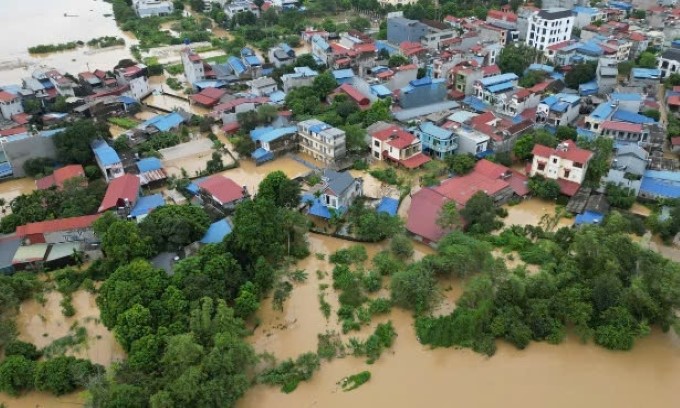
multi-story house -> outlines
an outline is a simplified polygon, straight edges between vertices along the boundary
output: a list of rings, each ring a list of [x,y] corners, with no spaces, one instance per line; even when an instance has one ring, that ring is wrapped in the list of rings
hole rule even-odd
[[[115,73],[118,83],[122,85],[127,85],[129,88],[128,94],[135,99],[140,100],[151,92],[147,75],[147,67],[142,64],[137,64],[129,67],[117,69]]]
[[[509,93],[502,93],[496,98],[496,102],[494,107],[497,112],[510,116],[514,116],[528,109],[537,107],[540,102],[540,95],[532,90],[524,88],[520,88],[511,94]]]
[[[422,149],[425,154],[437,159],[444,159],[450,155],[455,154],[458,148],[458,137],[453,131],[442,128],[428,121],[419,124],[416,128],[414,132],[420,140],[422,144]]]
[[[388,127],[371,133],[371,149],[372,157],[377,160],[388,160],[410,169],[418,168],[429,161],[431,159],[422,153],[422,144],[420,140],[412,134],[402,128],[394,125]]]
[[[454,129],[455,135],[457,136],[458,144],[457,154],[471,154],[477,157],[481,158],[490,152],[490,137],[467,124],[463,124],[458,128]]]
[[[548,10],[541,10],[533,13],[528,19],[528,29],[525,43],[531,47],[535,48],[541,51],[550,46],[570,39],[574,23],[574,16],[571,10],[563,9],[550,9]]]
[[[301,151],[309,155],[315,159],[327,164],[333,164],[346,156],[346,139],[345,132],[316,119],[310,119],[297,123]]]
[[[665,78],[669,76],[674,73],[680,73],[680,49],[670,48],[663,52],[660,56],[658,60],[658,67],[661,71],[661,77]]]
[[[279,45],[270,49],[268,53],[269,61],[275,65],[276,67],[280,67],[285,65],[289,65],[295,62],[296,55],[294,50],[286,43],[280,43]]]
[[[255,4],[250,1],[244,0],[239,0],[224,5],[224,11],[231,21],[237,14],[249,11],[259,17],[259,8]]]
[[[496,104],[497,95],[503,92],[509,91],[517,86],[518,76],[513,73],[505,73],[484,78],[477,80],[474,85],[475,95],[480,99],[489,104]]]
[[[445,79],[433,79],[429,77],[424,77],[419,79],[413,80],[405,87],[401,88],[399,96],[399,104],[403,109],[408,109],[433,104],[444,101],[447,92]]]
[[[570,140],[563,141],[555,148],[551,148],[540,144],[536,144],[533,149],[533,159],[530,172],[530,176],[540,176],[557,181],[560,186],[562,193],[568,196],[573,196],[579,189],[585,178],[589,162],[593,156],[593,152],[578,147],[574,141]]]
[[[582,28],[598,21],[606,21],[606,14],[598,8],[577,6],[572,9],[575,17],[574,26],[578,28]]]
[[[387,38],[388,42],[397,46],[404,42],[420,42],[422,38],[428,34],[429,30],[428,26],[416,20],[407,19],[402,16],[387,17]]]
[[[11,120],[11,117],[24,112],[22,103],[21,102],[21,98],[17,95],[4,91],[0,91],[0,112],[2,117],[7,120]]]
[[[603,94],[611,94],[618,83],[617,76],[618,78],[618,61],[614,59],[604,57],[599,59],[596,74],[596,80],[598,87],[598,91]]]
[[[606,183],[611,183],[634,190],[635,196],[639,194],[642,178],[649,162],[649,153],[644,149],[634,144],[629,144],[618,148],[608,173],[602,180]]]
[[[315,59],[324,65],[329,66],[333,61],[333,51],[327,40],[320,35],[314,34],[311,39],[311,52]]]
[[[553,127],[561,126],[565,126],[575,121],[579,114],[580,102],[580,96],[560,93],[548,97],[541,101],[537,107],[536,118],[537,123]]]
[[[323,185],[320,190],[321,194],[318,198],[311,200],[312,203],[308,211],[308,214],[326,219],[332,218],[333,214],[344,214],[353,203],[355,199],[363,195],[363,179],[359,178],[355,178],[347,171],[339,172],[329,169],[324,169],[321,176]]]
[[[281,76],[281,80],[283,85],[283,91],[287,93],[292,89],[303,86],[310,86],[318,75],[318,71],[315,71],[308,67],[294,67],[294,73],[289,74],[285,74]]]
[[[205,79],[205,71],[203,62],[200,56],[192,51],[190,48],[184,48],[181,53],[181,58],[184,70],[185,76],[188,82],[193,85],[195,83],[201,81]]]
[[[450,69],[448,76],[448,80],[455,90],[466,95],[470,95],[474,94],[475,88],[474,89],[475,82],[481,79],[501,74],[501,72],[497,65],[490,65],[481,67],[474,61],[466,61],[456,65]]]

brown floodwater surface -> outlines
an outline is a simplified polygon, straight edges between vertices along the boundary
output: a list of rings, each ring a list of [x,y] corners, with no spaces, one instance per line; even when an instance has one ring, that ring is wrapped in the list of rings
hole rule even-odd
[[[508,205],[504,206],[508,212],[508,216],[502,220],[506,226],[517,225],[523,226],[528,225],[538,226],[544,214],[554,215],[556,210],[556,203],[535,198],[531,198],[520,202],[519,204],[512,206]],[[558,223],[557,228],[564,227],[569,227],[573,225],[573,219],[563,218]]]
[[[290,178],[300,177],[307,174],[311,169],[287,156],[285,156],[258,166],[250,159],[240,160],[239,167],[221,172],[221,174],[232,179],[238,184],[242,186],[246,186],[251,194],[255,192],[260,182],[270,173],[276,171],[282,171]]]
[[[110,70],[119,60],[130,57],[129,47],[137,41],[119,29],[114,21],[111,4],[104,1],[80,0],[0,0],[0,47],[0,84],[19,84],[23,77],[29,76],[34,69],[42,65],[56,68],[74,75],[82,71],[99,69]],[[127,45],[100,49],[95,49],[85,46],[74,50],[40,55],[29,55],[27,48],[42,44],[54,44],[72,41],[87,41],[100,36],[111,36],[124,38]],[[65,12],[72,17],[64,17]]]
[[[411,313],[396,309],[389,316],[398,334],[394,346],[373,365],[365,365],[365,360],[350,357],[323,364],[310,381],[302,384],[292,394],[282,394],[278,388],[260,385],[253,387],[236,406],[240,408],[257,408],[267,406],[299,408],[310,407],[338,408],[376,406],[397,408],[455,406],[480,407],[673,407],[677,406],[676,388],[680,380],[680,342],[675,335],[654,330],[651,335],[639,340],[631,352],[612,352],[591,344],[583,344],[571,335],[563,344],[555,346],[544,343],[533,343],[525,350],[518,350],[503,342],[498,342],[498,350],[495,356],[488,358],[466,349],[430,349],[419,344],[416,338]],[[320,269],[330,273],[331,267],[325,260],[317,260],[315,252],[328,254],[351,244],[332,238],[312,234],[309,238],[312,255],[297,266],[307,270],[308,280],[296,285],[282,312],[272,311],[270,299],[264,301],[258,316],[262,321],[251,340],[258,352],[270,351],[280,359],[294,357],[304,352],[316,350],[316,335],[330,329],[337,329],[337,297],[332,289],[326,289],[326,299],[332,306],[332,314],[328,323],[319,310],[318,283],[333,283],[330,274],[319,281],[315,270]],[[463,287],[460,281],[442,281],[443,299],[439,312],[451,310]],[[343,392],[337,383],[345,377],[368,369],[372,374],[371,380],[356,391]],[[373,330],[372,326],[347,335],[363,338]],[[417,257],[432,251],[429,247],[416,246]],[[367,250],[372,255],[385,245],[370,245]]]

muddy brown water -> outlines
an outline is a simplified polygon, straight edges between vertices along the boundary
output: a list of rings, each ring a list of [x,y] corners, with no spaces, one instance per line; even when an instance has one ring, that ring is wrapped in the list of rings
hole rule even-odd
[[[246,186],[251,194],[255,192],[260,182],[270,173],[274,171],[282,171],[290,178],[300,177],[307,174],[311,169],[287,156],[285,156],[258,166],[251,160],[249,159],[239,161],[239,167],[218,173],[234,180],[238,184],[242,186]]]
[[[465,349],[427,349],[416,340],[411,313],[395,309],[389,317],[398,334],[394,347],[372,365],[365,364],[364,360],[349,357],[324,364],[309,382],[303,383],[292,394],[282,394],[278,388],[258,385],[248,391],[236,407],[251,408],[267,406],[286,407],[355,407],[374,406],[405,407],[423,406],[524,407],[599,407],[606,406],[629,407],[677,407],[676,389],[680,376],[680,340],[673,334],[666,334],[656,330],[638,342],[631,352],[612,352],[591,344],[583,344],[571,335],[563,344],[555,346],[543,343],[533,343],[523,352],[503,342],[498,343],[498,351],[494,357],[488,358]],[[319,281],[315,271],[319,269],[329,271],[331,266],[312,255],[298,266],[308,271],[308,282],[296,285],[282,312],[272,311],[270,300],[265,300],[259,314],[261,322],[252,339],[256,350],[272,352],[280,359],[294,357],[304,352],[316,350],[316,334],[337,328],[337,298],[331,289],[326,289],[326,299],[334,309],[328,323],[321,313],[317,296],[319,283],[331,283],[330,274]],[[452,309],[464,286],[458,281],[445,281],[441,283],[444,298],[439,308],[445,313]],[[372,380],[355,391],[343,392],[338,385],[340,379],[364,370],[372,371]],[[311,235],[311,252],[331,253],[350,244],[333,238]],[[375,323],[350,336],[365,337],[373,330]],[[427,246],[416,246],[418,256],[431,251]],[[371,255],[382,248],[379,244],[366,247]]]
[[[19,84],[22,78],[30,75],[33,70],[42,65],[57,68],[75,75],[81,71],[100,69],[109,70],[122,59],[130,58],[129,46],[137,42],[134,37],[121,31],[117,26],[112,16],[107,17],[103,14],[112,14],[112,4],[102,1],[72,0],[1,0],[0,5],[0,38],[6,39],[0,42],[0,84]],[[41,44],[53,44],[79,40],[85,41],[102,36],[111,36],[124,38],[127,45],[102,49],[93,49],[89,47],[81,47],[74,50],[40,55],[29,55],[27,48]],[[65,12],[76,17],[64,17]],[[28,30],[29,25],[34,28]]]
[[[5,180],[0,182],[0,198],[4,199],[7,205],[15,198],[23,194],[29,194],[37,189],[34,179],[30,178],[18,178],[20,179]]]
[[[556,206],[554,202],[533,198],[521,201],[519,204],[513,206],[507,205],[503,207],[508,211],[508,216],[503,219],[504,225],[518,225],[522,226],[527,225],[531,225],[538,226],[544,213],[554,217],[556,210]],[[573,224],[573,219],[563,218],[560,219],[556,228],[565,227],[571,227]]]

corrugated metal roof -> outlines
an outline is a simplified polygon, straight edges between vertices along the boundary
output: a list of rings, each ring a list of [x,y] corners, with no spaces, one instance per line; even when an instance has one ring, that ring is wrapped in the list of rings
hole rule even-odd
[[[53,244],[45,260],[48,262],[56,260],[73,256],[74,251],[80,251],[80,244],[75,242],[69,242],[67,243],[63,243]]]
[[[226,219],[221,220],[211,224],[203,237],[200,242],[204,244],[213,244],[222,242],[225,236],[226,236],[232,232],[232,227]]]
[[[165,201],[163,196],[160,192],[149,196],[140,197],[135,205],[131,210],[129,216],[134,218],[139,216],[148,214],[154,209],[164,205]]]
[[[48,244],[33,244],[35,245],[21,246],[19,247],[13,257],[12,262],[14,264],[19,264],[31,262],[42,261],[44,260],[49,246]]]

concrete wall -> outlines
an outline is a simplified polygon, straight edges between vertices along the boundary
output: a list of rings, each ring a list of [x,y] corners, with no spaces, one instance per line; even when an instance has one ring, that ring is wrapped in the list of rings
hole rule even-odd
[[[12,165],[15,177],[24,177],[25,173],[23,169],[23,165],[28,159],[42,157],[46,157],[56,159],[58,154],[52,137],[33,136],[25,139],[3,143],[3,147],[5,151],[8,160]]]
[[[99,239],[95,235],[93,229],[81,229],[83,230],[60,231],[49,233],[44,233],[45,242],[48,243],[81,242],[99,242]]]

